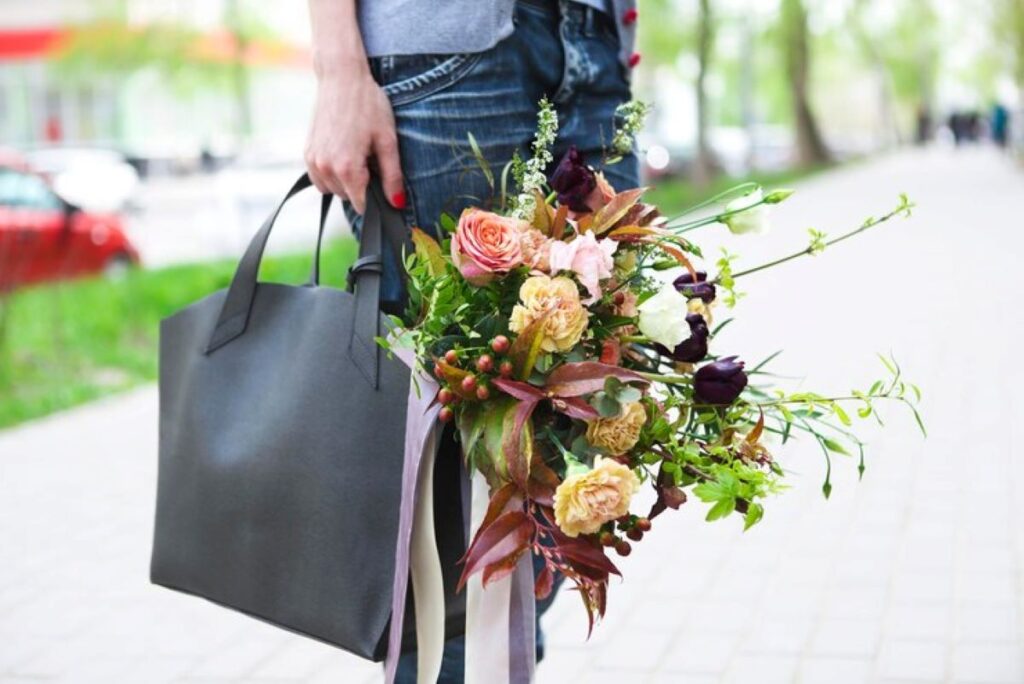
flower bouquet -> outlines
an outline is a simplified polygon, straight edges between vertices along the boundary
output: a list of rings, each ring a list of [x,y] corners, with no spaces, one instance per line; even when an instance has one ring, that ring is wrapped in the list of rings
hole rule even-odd
[[[441,421],[454,421],[467,465],[487,479],[490,503],[464,558],[463,580],[480,571],[484,586],[511,574],[525,553],[544,558],[534,586],[537,598],[548,595],[558,572],[576,584],[592,624],[605,610],[609,575],[619,573],[611,554],[629,555],[659,515],[694,498],[708,506],[707,521],[738,515],[747,529],[763,518],[765,498],[780,490],[786,473],[773,457],[768,438],[781,444],[800,431],[817,442],[827,462],[833,453],[860,452],[863,471],[863,444],[850,429],[849,404],[862,419],[875,415],[879,399],[896,400],[913,408],[919,395],[892,360],[883,358],[889,377],[844,398],[807,393],[789,394],[761,382],[766,361],[750,367],[734,350],[712,351],[717,332],[715,308],[736,303],[738,279],[750,273],[813,253],[911,210],[905,196],[893,211],[834,239],[815,231],[807,248],[766,265],[737,272],[728,256],[718,260],[714,277],[698,266],[703,254],[689,235],[699,228],[721,226],[738,233],[762,229],[768,207],[787,199],[791,191],[742,186],[677,217],[663,217],[656,206],[643,202],[644,188],[614,188],[572,148],[547,177],[558,121],[551,106],[541,101],[538,128],[530,160],[513,159],[503,174],[495,209],[468,208],[459,217],[441,216],[442,241],[414,228],[415,252],[406,256],[410,305],[399,336],[381,344],[413,346],[421,369],[437,378]],[[644,114],[644,105],[633,102],[619,109],[619,124],[604,164],[629,151]],[[634,497],[644,485],[653,488],[653,506],[635,511]],[[494,187],[496,177],[478,152],[482,171]]]

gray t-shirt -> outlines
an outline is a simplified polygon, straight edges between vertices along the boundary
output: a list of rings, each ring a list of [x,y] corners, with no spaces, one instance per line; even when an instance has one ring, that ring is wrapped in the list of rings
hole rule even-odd
[[[358,8],[361,31],[368,56],[375,57],[388,55],[469,53],[487,51],[514,31],[513,14],[516,0],[359,0]],[[636,8],[636,0],[577,0],[582,3],[609,13],[616,22],[622,46],[620,57],[623,63],[628,63],[635,43],[635,24],[631,21],[624,21],[628,11]]]

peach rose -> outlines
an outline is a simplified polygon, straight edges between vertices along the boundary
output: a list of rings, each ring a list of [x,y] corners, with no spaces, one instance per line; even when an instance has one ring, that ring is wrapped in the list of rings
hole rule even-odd
[[[510,319],[510,329],[517,333],[542,316],[547,315],[541,347],[544,352],[568,351],[579,342],[588,324],[588,313],[581,303],[577,286],[572,279],[562,276],[553,278],[545,275],[536,275],[525,280],[519,291],[520,303],[513,308]]]
[[[597,532],[603,524],[616,519],[628,513],[631,498],[640,489],[640,481],[631,469],[615,460],[598,457],[595,461],[594,468],[586,472],[571,474],[557,487],[554,498],[554,508],[557,526],[569,537],[576,537],[581,534],[591,534]]]
[[[463,211],[451,241],[451,254],[453,262],[465,279],[476,285],[483,285],[493,279],[496,274],[506,273],[523,263],[520,241],[521,221],[474,208],[470,208]]]
[[[597,172],[595,176],[596,183],[595,187],[584,201],[591,211],[597,211],[605,206],[616,195],[616,191],[607,180],[602,172]]]
[[[586,434],[587,441],[593,446],[602,448],[615,455],[626,453],[635,446],[639,439],[642,428],[647,419],[646,411],[640,402],[630,402],[623,405],[620,415],[607,418],[600,418],[589,421]]]

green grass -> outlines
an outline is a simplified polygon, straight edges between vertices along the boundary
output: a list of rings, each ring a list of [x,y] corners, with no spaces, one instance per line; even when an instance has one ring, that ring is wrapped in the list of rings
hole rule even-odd
[[[645,196],[645,200],[658,206],[663,216],[672,216],[677,214],[731,188],[746,182],[756,182],[768,189],[783,187],[832,167],[822,166],[771,172],[755,173],[745,177],[719,177],[705,187],[699,187],[684,178],[663,179],[652,183],[652,188]]]
[[[0,300],[0,428],[42,416],[156,379],[159,320],[216,290],[228,286],[237,262],[225,261],[204,264],[177,266],[151,270],[136,270],[117,280],[100,278],[48,285],[17,291]],[[309,254],[265,258],[260,279],[277,282],[300,283],[307,280],[311,264]],[[323,283],[342,288],[348,265],[355,259],[356,245],[352,240],[337,240],[324,249]]]

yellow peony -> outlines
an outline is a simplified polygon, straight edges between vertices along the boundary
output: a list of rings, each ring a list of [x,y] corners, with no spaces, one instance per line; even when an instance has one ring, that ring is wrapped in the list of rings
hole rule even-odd
[[[589,421],[586,434],[587,441],[593,446],[605,449],[613,454],[624,454],[634,447],[639,438],[641,430],[647,418],[646,412],[641,402],[630,402],[625,404],[619,415],[607,418],[600,418]]]
[[[514,332],[519,333],[535,320],[548,313],[544,329],[541,347],[544,352],[568,351],[578,343],[588,324],[588,313],[581,303],[577,286],[570,278],[562,276],[552,278],[544,275],[529,277],[522,285],[519,292],[520,304],[515,305],[510,318],[510,329]]]
[[[577,474],[571,474],[555,489],[554,508],[557,526],[569,537],[576,537],[581,534],[591,534],[597,532],[604,523],[614,520],[628,513],[631,497],[639,490],[640,482],[635,473],[628,467],[614,460],[598,457],[592,470]]]

